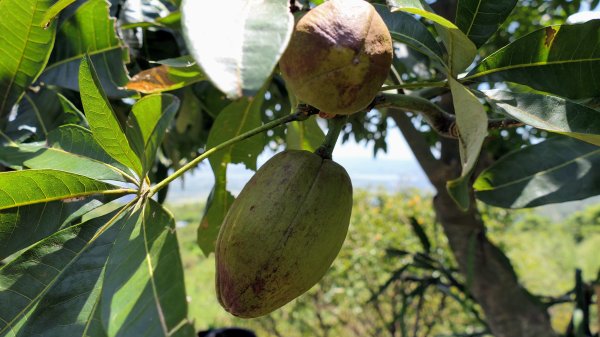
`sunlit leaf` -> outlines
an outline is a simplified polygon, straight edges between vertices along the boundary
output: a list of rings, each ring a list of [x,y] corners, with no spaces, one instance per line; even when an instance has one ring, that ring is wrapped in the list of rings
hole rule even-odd
[[[600,147],[566,137],[555,137],[538,144],[529,146],[515,151],[502,158],[489,168],[480,174],[474,185],[477,198],[491,205],[508,208],[514,208],[533,207],[542,205],[583,199],[600,194]]]
[[[0,337],[15,337],[44,336],[46,337],[83,336],[83,332],[91,318],[91,313],[98,297],[105,263],[116,235],[122,229],[124,221],[117,219],[115,210],[103,216],[62,230],[34,245],[18,257],[0,269],[0,303],[11,303],[0,307]],[[101,235],[97,236],[101,228],[113,222],[117,222]]]
[[[267,80],[285,49],[291,36],[294,20],[289,10],[289,0],[248,1],[242,0],[220,1],[207,1],[187,0],[182,3],[182,24],[189,50],[210,80],[230,98],[238,98],[244,95],[254,96]]]
[[[64,199],[70,199],[88,196],[96,194],[124,194],[128,192],[120,189],[112,185],[78,175],[54,170],[26,170],[18,171],[4,172],[0,173],[0,210],[10,208]]]
[[[47,62],[54,43],[56,28],[56,24],[52,24],[46,28],[40,26],[44,13],[52,4],[53,0],[1,0],[0,5],[0,12],[2,16],[0,23],[0,121],[5,118],[23,94],[25,90],[40,74]]]
[[[40,204],[31,205],[13,208],[0,211],[0,240],[3,244],[0,247],[0,260],[4,259],[8,256],[39,241],[44,238],[65,227],[86,213],[102,204],[98,198],[90,197],[67,201],[56,201]]]
[[[513,42],[489,56],[470,72],[465,79],[479,81],[508,81],[526,85],[535,89],[574,99],[596,97],[600,96],[600,47],[600,33],[600,20],[592,20],[582,24],[550,26],[533,32]]]
[[[121,337],[138,336],[151,337],[194,336],[193,327],[187,317],[187,307],[183,271],[175,229],[175,223],[171,214],[150,198],[140,209],[135,210],[127,219],[126,227],[116,238],[106,267],[100,305],[102,324],[109,337],[117,336]]]
[[[49,25],[51,22],[53,20],[58,16],[60,12],[70,5],[77,1],[78,0],[58,0],[51,6],[49,10],[45,13],[41,23],[41,26],[45,27]]]
[[[137,173],[141,175],[142,170],[140,158],[136,156],[130,145],[126,136],[102,88],[93,64],[89,57],[85,57],[81,64],[79,75],[80,89],[82,102],[90,128],[94,137],[100,146],[112,157],[124,165],[133,169]]]
[[[462,209],[468,209],[469,205],[469,179],[476,164],[480,153],[483,142],[487,134],[488,121],[486,113],[483,106],[475,96],[468,89],[452,78],[449,78],[450,87],[452,92],[454,108],[456,116],[456,123],[458,130],[459,148],[462,166],[462,173],[460,178],[448,182],[447,187],[450,194]]]
[[[482,46],[498,29],[507,18],[517,3],[517,0],[462,0],[457,2],[456,25],[475,43],[476,47]]]
[[[499,90],[488,90],[483,91],[492,105],[502,112],[511,117],[537,128],[562,134],[576,138],[600,146],[600,111],[576,103],[556,96],[538,94],[534,93],[518,93]]]
[[[303,122],[292,122],[287,124],[286,143],[288,149],[297,149],[301,150],[314,151],[323,143],[325,136],[321,128],[319,127],[315,117],[311,117]]]
[[[419,15],[432,21],[436,24],[436,29],[448,51],[448,58],[447,63],[450,68],[451,75],[455,76],[466,69],[472,62],[476,54],[476,47],[472,41],[455,25],[446,19],[434,13],[423,9],[422,6],[414,7],[405,5],[400,7],[397,10]]]
[[[179,99],[173,95],[161,94],[144,97],[133,105],[126,133],[131,143],[139,158],[142,158],[143,176],[153,167],[156,154],[168,128],[171,124],[176,113],[179,107]]]

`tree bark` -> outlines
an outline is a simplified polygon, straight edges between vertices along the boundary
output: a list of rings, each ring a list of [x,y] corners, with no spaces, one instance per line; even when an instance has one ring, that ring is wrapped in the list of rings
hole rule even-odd
[[[485,235],[485,226],[473,200],[471,208],[466,212],[461,211],[447,192],[445,182],[457,176],[457,171],[460,166],[456,142],[449,140],[443,140],[441,158],[437,159],[432,155],[429,146],[420,132],[416,130],[408,116],[400,111],[389,110],[389,114],[400,129],[428,178],[437,191],[434,203],[437,218],[443,228],[460,269],[466,280],[469,291],[481,306],[492,333],[497,337],[552,337],[556,335],[551,326],[549,317],[545,308],[525,289],[521,286],[509,260]]]

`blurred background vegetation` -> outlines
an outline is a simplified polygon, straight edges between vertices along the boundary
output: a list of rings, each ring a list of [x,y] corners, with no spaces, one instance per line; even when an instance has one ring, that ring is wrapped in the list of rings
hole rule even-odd
[[[204,257],[196,242],[196,228],[203,204],[182,203],[169,205],[178,222],[191,316],[199,330],[212,327],[239,326],[255,330],[258,336],[420,336],[489,336],[484,315],[466,290],[469,280],[458,273],[441,227],[436,223],[431,196],[415,190],[394,193],[362,190],[356,192],[350,230],[341,253],[324,279],[303,296],[268,316],[250,320],[238,319],[225,312],[218,304],[214,290],[214,256]],[[523,285],[550,306],[553,327],[560,332],[567,332],[574,308],[576,270],[580,270],[585,282],[596,280],[600,269],[600,204],[592,204],[583,210],[561,219],[548,219],[540,209],[509,211],[480,204],[488,229],[488,234],[508,255]],[[592,305],[592,331],[598,331],[597,309]]]

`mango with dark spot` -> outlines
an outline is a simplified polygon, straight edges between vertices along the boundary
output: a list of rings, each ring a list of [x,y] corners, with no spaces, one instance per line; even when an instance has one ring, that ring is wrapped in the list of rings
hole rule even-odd
[[[311,10],[298,21],[288,46],[279,63],[282,75],[293,93],[301,100],[329,114],[352,114],[367,107],[380,89],[389,72],[392,61],[392,40],[387,27],[372,5],[362,0],[330,0]]]
[[[216,277],[216,290],[219,301],[224,308],[233,315],[245,318],[252,318],[267,314],[284,305],[307,291],[322,278],[339,252],[348,230],[352,204],[352,187],[350,179],[345,169],[333,161],[307,151],[289,150],[276,155],[262,166],[243,189],[226,215],[217,240],[215,253],[217,270]]]

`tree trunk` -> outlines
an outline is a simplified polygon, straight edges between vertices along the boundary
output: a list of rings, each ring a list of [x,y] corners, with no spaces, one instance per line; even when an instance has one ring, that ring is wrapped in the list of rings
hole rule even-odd
[[[446,181],[456,177],[459,160],[456,142],[443,140],[441,158],[437,159],[432,155],[429,146],[420,132],[416,130],[408,116],[402,112],[390,110],[389,114],[394,120],[402,132],[417,160],[438,192],[434,200],[434,206],[438,220],[441,224],[449,241],[450,247],[467,282],[468,289],[484,311],[488,324],[495,337],[552,337],[557,335],[552,329],[546,309],[525,289],[520,285],[510,262],[500,249],[487,239],[484,224],[473,200],[471,208],[466,212],[461,211],[448,194],[445,187]]]

